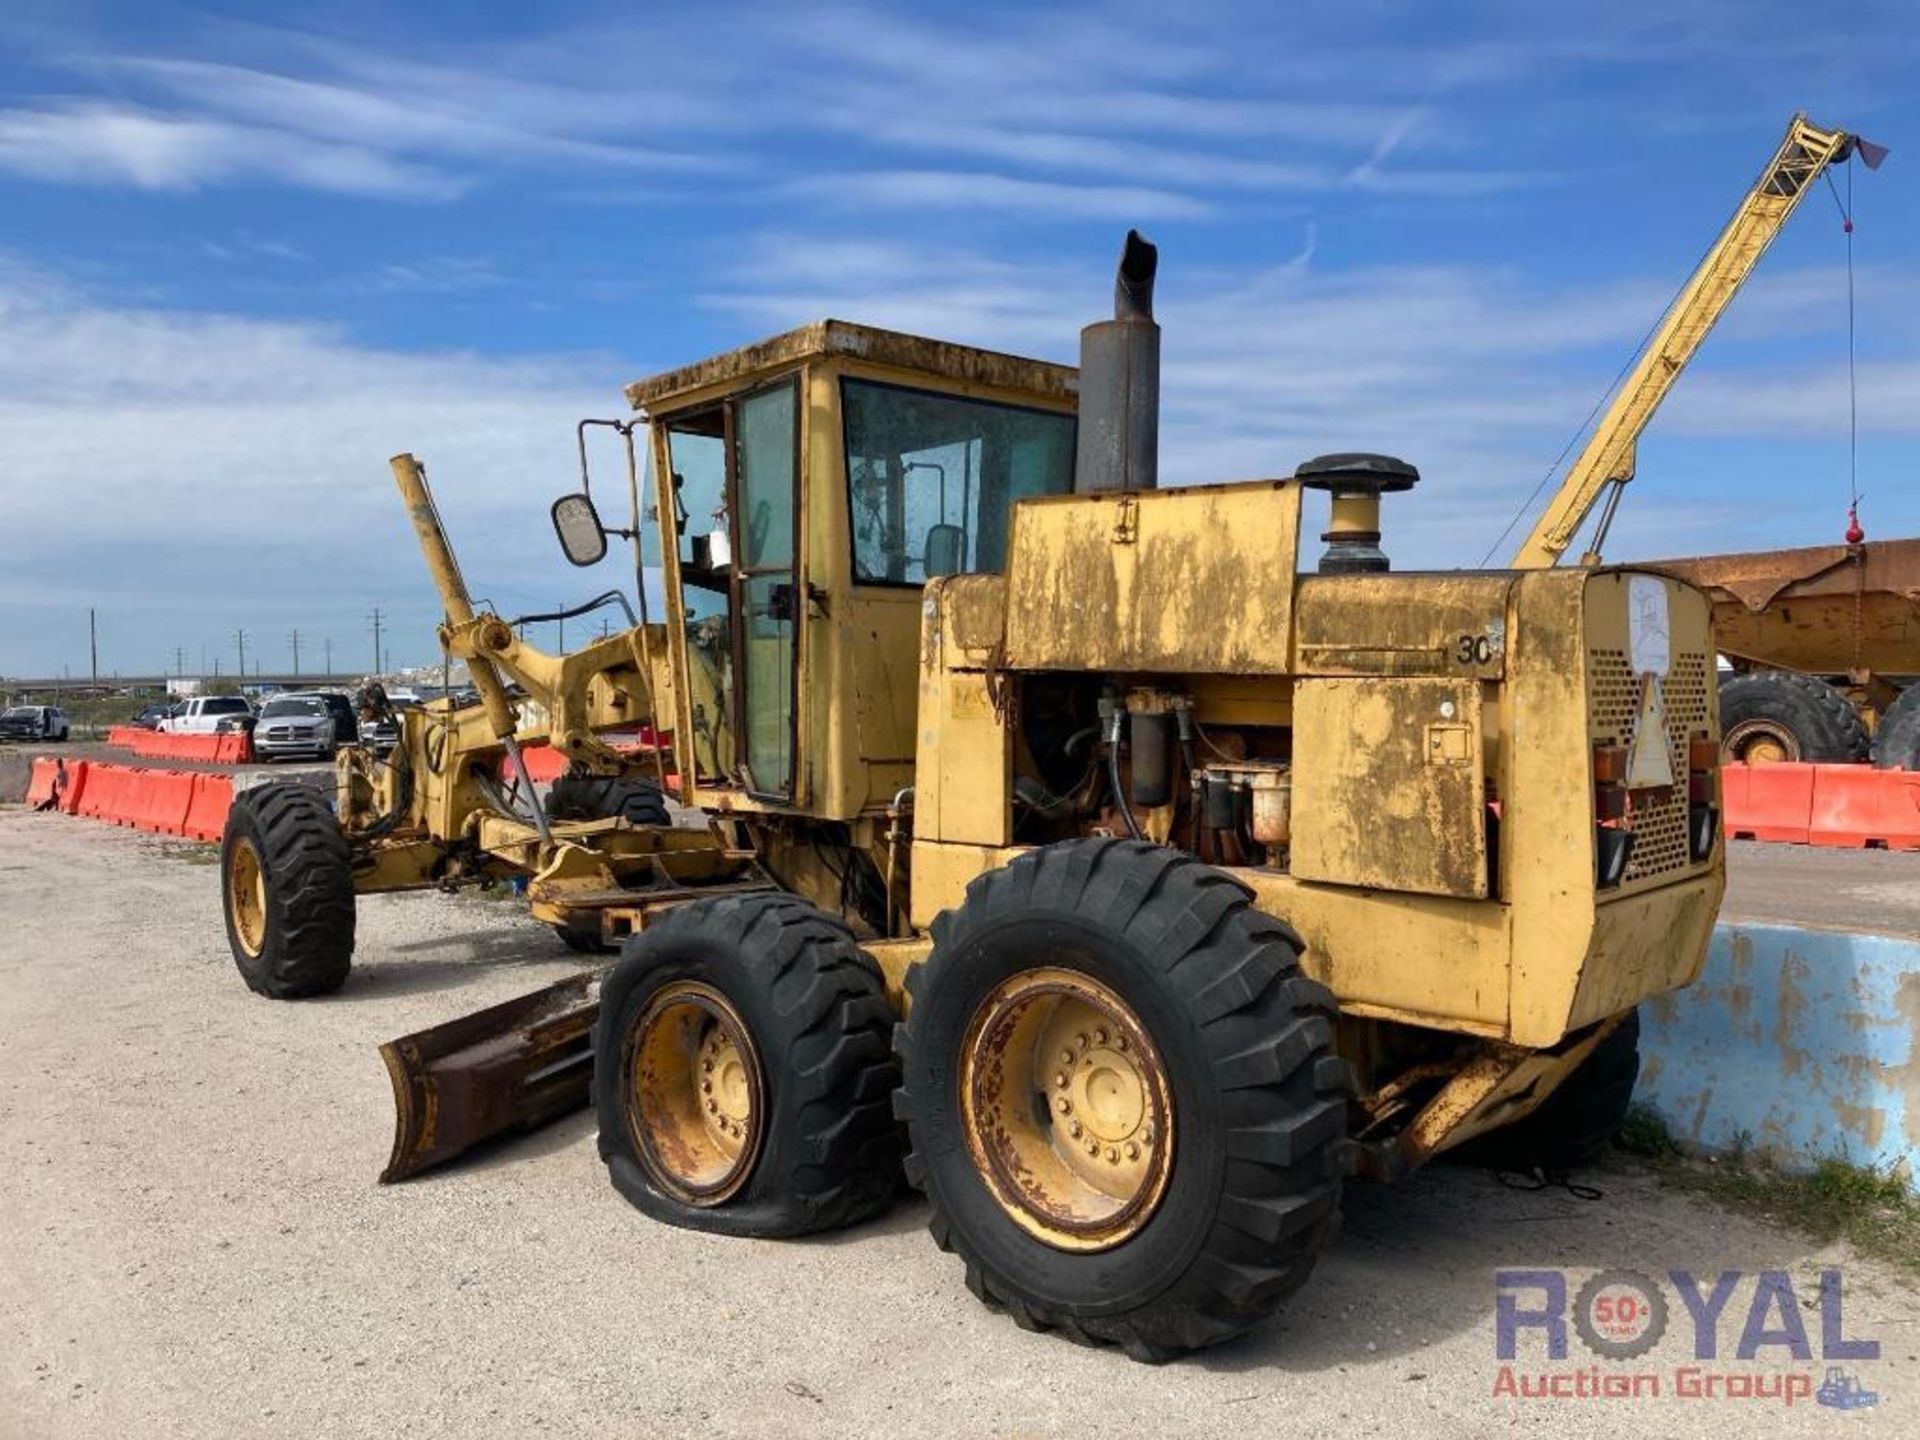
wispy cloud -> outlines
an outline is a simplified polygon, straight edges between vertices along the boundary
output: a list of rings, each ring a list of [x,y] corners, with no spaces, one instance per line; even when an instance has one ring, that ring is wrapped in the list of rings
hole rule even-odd
[[[41,180],[92,185],[123,184],[146,190],[188,191],[225,183],[293,184],[323,191],[394,198],[450,199],[463,190],[462,180],[403,160],[376,148],[337,144],[286,131],[239,125],[216,119],[159,113],[126,105],[95,102],[65,102],[45,108],[0,110],[0,169]]]
[[[786,191],[837,204],[958,210],[991,209],[1058,217],[1134,219],[1198,218],[1212,213],[1213,207],[1198,199],[1170,190],[1138,186],[1068,184],[1020,178],[995,173],[936,170],[887,170],[861,173],[817,175],[787,183]]]

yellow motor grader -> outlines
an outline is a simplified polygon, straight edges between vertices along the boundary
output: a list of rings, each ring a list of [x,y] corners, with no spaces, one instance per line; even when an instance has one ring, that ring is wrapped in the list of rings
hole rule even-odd
[[[443,644],[470,665],[480,703],[408,710],[392,757],[343,752],[336,805],[289,787],[251,791],[237,802],[222,855],[230,937],[242,973],[269,995],[315,994],[346,980],[357,894],[523,877],[531,912],[580,947],[620,948],[617,965],[386,1046],[400,1116],[390,1179],[591,1098],[613,1183],[638,1208],[671,1224],[744,1235],[792,1235],[865,1218],[892,1202],[901,1173],[927,1196],[935,1241],[962,1257],[971,1289],[1018,1320],[1158,1360],[1247,1331],[1301,1284],[1334,1230],[1349,1176],[1392,1177],[1464,1142],[1499,1143],[1551,1168],[1593,1149],[1619,1119],[1637,1071],[1635,1005],[1697,975],[1723,888],[1714,653],[1706,598],[1678,579],[1620,568],[1393,574],[1380,542],[1381,496],[1415,484],[1414,467],[1377,454],[1323,455],[1282,478],[1156,489],[1159,331],[1151,315],[1155,249],[1129,235],[1110,319],[1085,329],[1079,370],[830,320],[632,385],[627,537],[664,582],[665,611],[594,645],[555,658],[471,604],[417,463],[393,465],[446,609]],[[576,564],[602,560],[610,531],[587,489],[554,504],[559,540]],[[539,804],[519,746],[541,738],[571,767]],[[1307,493],[1330,497],[1317,573],[1297,573]],[[654,739],[636,755],[606,737],[645,726]]]

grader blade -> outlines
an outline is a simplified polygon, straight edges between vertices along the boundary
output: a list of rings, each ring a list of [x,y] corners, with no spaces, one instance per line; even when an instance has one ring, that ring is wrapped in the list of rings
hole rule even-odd
[[[394,1089],[396,1125],[391,1158],[379,1178],[383,1184],[401,1180],[448,1160],[493,1137],[535,1129],[588,1103],[593,1066],[592,1035],[604,970],[574,976],[538,991],[387,1043],[380,1048]]]

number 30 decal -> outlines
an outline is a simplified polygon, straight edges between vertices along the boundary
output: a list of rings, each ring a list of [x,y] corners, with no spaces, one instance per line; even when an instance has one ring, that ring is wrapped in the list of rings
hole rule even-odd
[[[1458,662],[1463,665],[1485,664],[1491,661],[1494,653],[1491,639],[1485,635],[1468,635],[1460,635],[1457,641],[1456,654]]]

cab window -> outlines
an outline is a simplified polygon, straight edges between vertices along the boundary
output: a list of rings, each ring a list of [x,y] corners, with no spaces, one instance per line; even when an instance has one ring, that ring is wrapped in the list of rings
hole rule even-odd
[[[1012,504],[1021,497],[1067,493],[1072,486],[1076,420],[1072,416],[850,378],[841,381],[855,582],[916,586],[937,575],[999,570],[1003,565]]]

